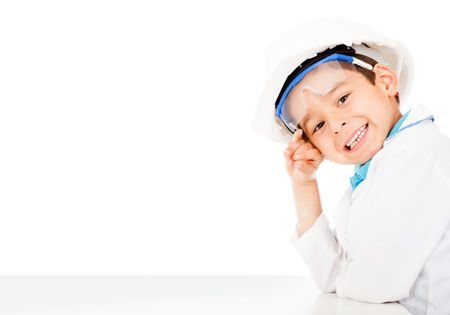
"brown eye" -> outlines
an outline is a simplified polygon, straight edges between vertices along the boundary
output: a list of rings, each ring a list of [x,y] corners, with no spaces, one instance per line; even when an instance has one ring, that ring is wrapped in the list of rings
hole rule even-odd
[[[346,101],[349,95],[350,94],[347,94],[343,96],[339,99],[338,104],[341,105]]]
[[[323,126],[324,122],[323,121],[321,122],[317,125],[316,126],[313,131],[313,133],[314,133],[320,129],[321,128],[317,129],[317,127],[322,126]]]

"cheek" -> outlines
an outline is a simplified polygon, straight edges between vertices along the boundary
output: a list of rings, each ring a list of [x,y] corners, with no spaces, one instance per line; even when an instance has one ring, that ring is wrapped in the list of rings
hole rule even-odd
[[[359,95],[354,95],[354,97],[352,100],[352,109],[354,109],[359,112],[366,112],[369,107],[374,108],[379,107],[383,100],[382,96],[379,93],[379,91],[371,89],[372,90],[367,90],[362,93],[357,94]]]
[[[327,157],[333,156],[333,154],[335,154],[334,144],[326,141],[319,141],[315,146],[324,156],[325,159],[330,159]]]
[[[318,148],[324,156],[324,160],[325,159],[332,162],[343,164],[348,163],[346,159],[342,154],[338,148],[336,148],[335,143],[331,141],[327,141],[329,142],[324,142],[320,144]]]

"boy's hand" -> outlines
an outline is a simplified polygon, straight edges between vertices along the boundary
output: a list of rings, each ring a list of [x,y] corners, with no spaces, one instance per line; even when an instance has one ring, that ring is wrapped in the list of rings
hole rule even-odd
[[[303,130],[299,129],[294,134],[291,142],[289,142],[287,149],[283,152],[286,160],[286,168],[289,176],[296,181],[302,183],[307,183],[315,180],[315,173],[324,158],[322,154],[310,141],[302,139]]]

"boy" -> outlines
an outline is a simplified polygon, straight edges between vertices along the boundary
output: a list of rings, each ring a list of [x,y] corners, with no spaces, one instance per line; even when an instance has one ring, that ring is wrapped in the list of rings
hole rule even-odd
[[[274,54],[282,61],[275,65],[261,98],[254,122],[254,129],[272,139],[289,143],[284,153],[287,171],[291,179],[298,218],[297,229],[291,240],[307,264],[318,287],[324,292],[336,292],[337,296],[375,303],[398,301],[414,314],[450,314],[450,187],[450,139],[437,130],[433,116],[423,105],[413,108],[403,115],[399,110],[400,96],[403,103],[412,81],[412,59],[406,49],[398,42],[382,37],[364,26],[341,19],[321,19],[301,26],[299,33],[275,44],[286,51],[297,51],[282,58],[280,53]],[[321,207],[319,191],[315,174],[323,158],[338,163],[355,165],[355,173],[350,179],[350,185],[335,210],[335,228],[331,229]],[[324,39],[319,45],[306,36],[316,30],[313,35]],[[302,48],[288,42],[296,42],[307,46]]]

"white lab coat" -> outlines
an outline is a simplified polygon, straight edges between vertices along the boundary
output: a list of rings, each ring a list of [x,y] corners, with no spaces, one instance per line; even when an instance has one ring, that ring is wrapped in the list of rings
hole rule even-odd
[[[450,139],[437,129],[436,122],[426,120],[401,131],[385,142],[383,147],[373,158],[364,181],[353,192],[350,184],[334,212],[334,229],[330,228],[327,216],[323,212],[311,228],[300,237],[295,228],[290,242],[298,251],[309,268],[318,287],[324,292],[336,292],[336,296],[374,303],[398,301],[414,314],[450,314]],[[421,120],[432,114],[424,105],[413,108],[400,128]]]

